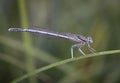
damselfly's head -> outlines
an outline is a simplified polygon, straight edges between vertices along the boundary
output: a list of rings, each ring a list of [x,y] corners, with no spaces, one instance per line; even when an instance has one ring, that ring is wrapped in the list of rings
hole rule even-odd
[[[94,42],[93,41],[93,40],[91,36],[89,37],[87,37],[87,41],[89,44]]]

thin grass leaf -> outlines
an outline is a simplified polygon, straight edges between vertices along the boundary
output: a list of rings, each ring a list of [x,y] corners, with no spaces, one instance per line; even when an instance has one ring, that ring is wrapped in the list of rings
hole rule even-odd
[[[55,63],[49,65],[36,70],[30,73],[24,75],[12,81],[14,82],[11,83],[16,83],[21,81],[27,78],[37,74],[41,72],[45,71],[52,68],[65,64],[69,62],[75,61],[83,59],[86,59],[91,57],[95,57],[99,56],[112,54],[119,53],[120,53],[120,50],[112,50],[110,51],[105,51],[96,53],[96,55],[92,54],[88,54],[87,56],[83,56],[75,58],[71,59],[73,58],[68,59]]]

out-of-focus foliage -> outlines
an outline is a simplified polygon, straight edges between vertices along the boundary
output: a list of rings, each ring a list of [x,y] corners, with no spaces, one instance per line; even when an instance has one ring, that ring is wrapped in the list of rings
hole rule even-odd
[[[52,30],[60,32],[67,32],[79,34],[86,36],[92,36],[94,41],[91,46],[98,51],[113,50],[120,48],[120,36],[119,38],[120,32],[120,0],[26,0],[26,9],[29,25],[30,26],[35,26],[46,27]],[[1,64],[0,71],[0,83],[8,83],[17,78],[27,73],[28,72],[32,72],[28,69],[37,69],[45,66],[49,64],[57,62],[64,59],[71,58],[70,53],[70,47],[75,43],[65,39],[58,38],[41,35],[31,35],[30,33],[31,38],[32,46],[28,46],[34,53],[29,55],[32,56],[32,60],[28,58],[29,51],[24,50],[27,43],[23,37],[23,33],[14,32],[8,32],[8,28],[13,27],[21,27],[21,20],[19,4],[19,0],[0,0],[0,66]],[[49,83],[120,83],[120,65],[119,67],[120,59],[120,54],[112,54],[112,55],[97,57],[86,59],[79,61],[68,63],[41,73],[35,76],[33,80],[29,80],[32,78],[25,79],[22,83]],[[82,56],[75,48],[74,52],[74,56],[77,57]],[[90,53],[85,45],[82,50],[86,53]]]

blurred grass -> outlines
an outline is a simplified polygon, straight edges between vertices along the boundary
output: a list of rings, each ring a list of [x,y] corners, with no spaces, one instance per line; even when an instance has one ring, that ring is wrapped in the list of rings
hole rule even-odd
[[[115,50],[120,48],[120,37],[119,39],[120,31],[120,13],[119,6],[120,0],[108,0],[103,1],[99,0],[89,0],[91,1],[75,0],[68,1],[60,0],[54,0],[50,1],[44,0],[32,0],[28,1],[24,0],[14,0],[16,1],[11,0],[5,1],[7,0],[0,0],[0,28],[1,26],[0,35],[0,62],[1,66],[0,71],[0,83],[8,83],[30,72],[33,73],[33,71],[38,70],[41,68],[47,67],[48,64],[54,63],[56,64],[63,59],[70,58],[70,46],[74,43],[72,43],[67,40],[40,35],[40,37],[31,35],[27,33],[12,33],[7,31],[9,27],[19,27],[26,28],[30,26],[34,26],[47,27],[53,30],[61,32],[69,32],[83,35],[87,37],[89,35],[93,37],[94,42],[91,47],[95,48],[97,52],[101,51],[110,50]],[[83,59],[69,63],[50,69],[38,74],[34,78],[34,76],[20,82],[43,83],[81,83],[120,83],[119,79],[120,75],[119,68],[120,70],[119,62],[119,58],[120,58],[119,54],[111,54],[108,56],[102,56],[91,58]],[[75,48],[74,52],[76,57],[81,55]],[[86,54],[89,53],[88,49],[83,48],[83,50]]]
[[[21,34],[23,35],[23,41],[25,53],[26,58],[25,56],[26,61],[25,59],[26,62],[24,63],[27,65],[25,65],[27,72],[32,72],[35,68],[34,63],[35,65],[35,62],[33,58],[34,53],[35,54],[32,48],[32,43],[31,39],[30,34],[26,33]],[[21,27],[26,28],[30,27],[29,26],[28,16],[27,11],[27,6],[26,8],[27,1],[23,0],[18,0],[19,9],[20,11],[19,10],[20,14]],[[29,83],[37,83],[37,81],[35,77],[31,77],[29,80]]]

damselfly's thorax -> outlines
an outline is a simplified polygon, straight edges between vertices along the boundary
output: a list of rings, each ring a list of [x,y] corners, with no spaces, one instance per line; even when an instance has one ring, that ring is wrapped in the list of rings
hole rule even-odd
[[[87,40],[87,38],[81,35],[77,34],[75,36],[77,37],[75,37],[77,42],[86,42]]]
[[[86,38],[87,37],[85,37],[81,35],[74,35],[76,36],[76,40],[79,42],[81,42],[81,41],[91,44],[89,43],[93,43],[92,37],[91,36]]]

